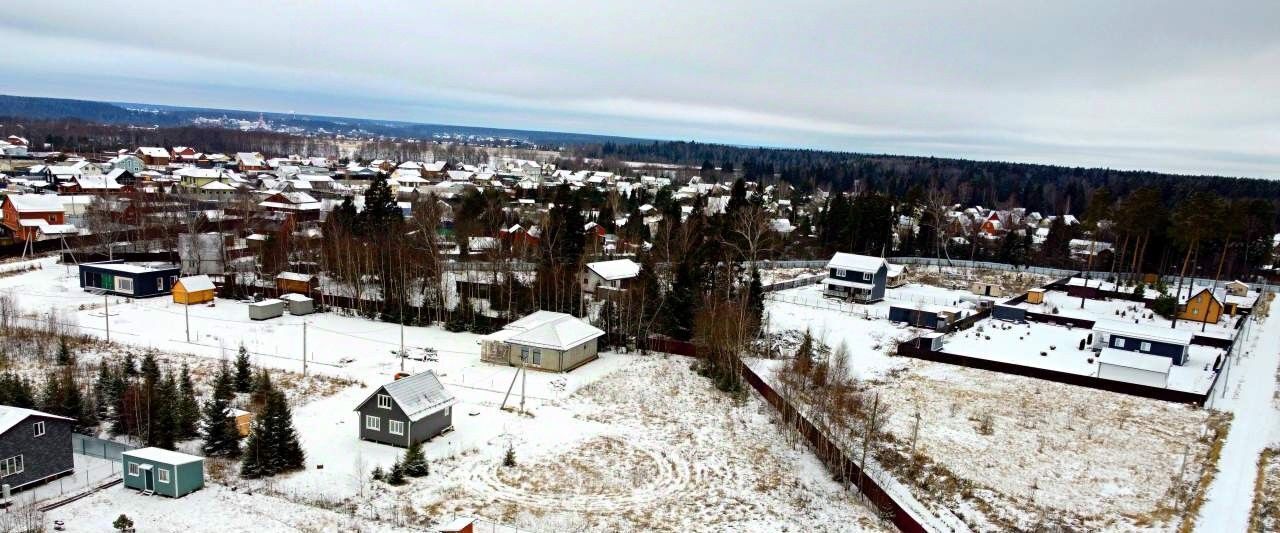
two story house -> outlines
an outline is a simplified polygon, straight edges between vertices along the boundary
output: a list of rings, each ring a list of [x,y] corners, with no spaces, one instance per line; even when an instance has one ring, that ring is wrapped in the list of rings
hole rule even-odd
[[[73,473],[74,467],[72,452],[72,419],[33,410],[9,406],[0,406],[0,483],[16,491]]]
[[[888,275],[888,263],[882,258],[837,252],[827,264],[828,277],[823,280],[824,296],[862,303],[870,303],[884,299]]]
[[[408,447],[414,443],[421,443],[452,429],[452,408],[457,399],[440,382],[434,371],[428,371],[399,379],[378,388],[355,409],[359,414],[359,435],[361,439],[397,446]]]

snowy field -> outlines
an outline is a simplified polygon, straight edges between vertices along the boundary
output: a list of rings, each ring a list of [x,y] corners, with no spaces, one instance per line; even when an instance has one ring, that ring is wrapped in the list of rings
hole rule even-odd
[[[856,499],[838,486],[806,448],[785,443],[772,424],[772,410],[754,397],[734,402],[689,370],[689,359],[610,353],[568,374],[532,372],[516,383],[508,407],[523,404],[527,415],[499,409],[516,369],[480,363],[478,335],[417,327],[403,327],[404,342],[414,359],[402,360],[391,353],[400,346],[401,326],[331,313],[250,321],[245,303],[219,298],[214,306],[181,307],[166,297],[136,300],[110,297],[110,338],[120,344],[160,350],[176,360],[199,359],[214,367],[219,359],[232,358],[242,341],[252,352],[255,365],[297,373],[303,370],[303,331],[307,372],[333,378],[343,386],[312,394],[292,394],[295,424],[308,459],[305,470],[266,481],[245,481],[222,472],[218,461],[208,461],[209,486],[179,501],[143,497],[117,486],[49,513],[46,520],[65,520],[69,531],[103,531],[119,513],[128,513],[143,530],[207,530],[212,517],[227,517],[218,523],[219,531],[370,531],[417,530],[458,515],[475,515],[537,531],[669,531],[693,529],[707,531],[878,531],[884,529]],[[434,369],[460,402],[452,408],[455,430],[424,445],[433,473],[399,489],[369,480],[373,467],[388,467],[404,450],[358,440],[355,407],[403,366],[409,373]],[[89,335],[105,337],[103,300],[79,289],[75,271],[45,260],[43,269],[0,279],[0,294],[11,295],[33,323],[54,319]],[[518,467],[500,469],[501,456],[509,444],[516,449]],[[439,351],[436,358],[420,357],[428,346]],[[186,340],[186,318],[190,321],[191,343]]]

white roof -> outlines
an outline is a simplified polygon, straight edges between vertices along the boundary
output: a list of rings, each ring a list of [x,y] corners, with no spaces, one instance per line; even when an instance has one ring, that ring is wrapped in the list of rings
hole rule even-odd
[[[456,398],[446,389],[432,370],[403,378],[384,385],[381,389],[386,391],[411,421],[416,422],[429,415],[456,403]],[[368,398],[361,402],[360,407],[365,404],[373,397],[372,393]]]
[[[32,194],[22,194],[20,195],[11,195],[5,196],[19,213],[24,212],[64,212],[64,208],[62,203],[58,196],[54,195]]]
[[[210,181],[199,188],[205,190],[233,190],[234,188],[232,186],[219,181]]]
[[[1172,358],[1168,357],[1116,349],[1108,347],[1100,352],[1098,360],[1101,363],[1167,374],[1172,366]]]
[[[281,272],[276,277],[276,279],[282,279],[294,281],[309,282],[313,279],[314,275],[300,273],[288,272]]]
[[[862,255],[837,252],[828,263],[827,267],[862,272],[876,272],[882,266],[888,263],[882,258]]]
[[[150,157],[170,157],[170,153],[166,149],[159,147],[141,147],[137,149],[141,153]]]
[[[889,263],[888,266],[887,275],[891,277],[900,276],[906,269],[906,265],[902,265]]]
[[[197,275],[193,276],[183,277],[178,280],[187,291],[198,291],[213,290],[215,287],[211,279],[206,275]]]
[[[123,452],[123,455],[140,459],[171,465],[179,465],[203,461],[201,457],[155,447],[149,447],[140,449]]]
[[[640,270],[640,264],[630,259],[620,259],[616,260],[588,263],[586,267],[601,277],[609,281],[624,279],[628,279],[636,277]]]
[[[0,434],[4,433],[31,416],[42,416],[65,420],[72,420],[72,419],[35,410],[16,407],[0,405]]]
[[[295,293],[287,293],[280,296],[279,299],[288,301],[293,302],[306,302],[313,301],[313,299],[304,295]]]
[[[1122,335],[1122,336],[1185,345],[1189,345],[1194,335],[1191,331],[1173,329],[1168,327],[1156,326],[1111,320],[1098,320],[1095,324],[1093,329],[1098,332]]]
[[[271,298],[273,299],[266,299],[261,301],[248,304],[251,307],[272,307],[278,305],[282,305],[285,303],[283,300],[277,299]]]
[[[96,263],[82,263],[82,266],[90,266],[107,270],[128,273],[143,273],[166,269],[177,268],[172,265],[166,264],[162,266],[122,263],[98,262]]]
[[[582,320],[567,314],[548,311],[537,311],[507,325],[504,329],[519,331],[507,339],[507,343],[560,350],[567,350],[604,335],[603,331]]]

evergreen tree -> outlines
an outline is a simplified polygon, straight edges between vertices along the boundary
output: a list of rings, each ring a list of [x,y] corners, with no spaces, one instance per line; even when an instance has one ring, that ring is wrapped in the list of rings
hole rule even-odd
[[[74,360],[74,356],[70,348],[66,335],[59,336],[59,344],[57,356],[57,363],[62,366],[66,366],[72,364]]]
[[[122,366],[121,371],[117,373],[112,373],[109,387],[107,391],[111,407],[111,425],[110,430],[113,435],[121,435],[127,433],[130,426],[128,422],[129,414],[126,400],[131,385],[128,379],[128,366]]]
[[[0,405],[6,405],[16,407],[33,409],[37,407],[33,390],[28,380],[14,373],[6,371],[4,374],[0,374]]]
[[[265,404],[270,393],[275,390],[268,372],[264,368],[257,373],[253,383],[253,390],[250,396],[250,402],[253,407],[260,410]]]
[[[239,351],[235,363],[235,371],[234,388],[236,392],[249,392],[252,387],[253,376],[250,361],[249,352],[243,344],[239,347]]]
[[[726,206],[726,214],[731,216],[747,204],[746,186],[743,178],[736,178],[732,185],[730,197]]]
[[[114,403],[111,393],[113,386],[113,375],[105,360],[100,362],[97,374],[92,390],[94,414],[97,420],[108,420],[111,412],[110,408]]]
[[[123,375],[126,380],[131,379],[138,376],[138,371],[134,354],[130,351],[127,351],[122,362]]]
[[[387,475],[384,470],[380,465],[375,467],[371,472],[371,478],[375,481],[383,481]]]
[[[509,444],[503,458],[503,463],[502,463],[504,467],[515,467],[517,464],[515,452],[513,446]]]
[[[386,477],[386,482],[391,485],[396,486],[400,486],[407,483],[405,476],[403,465],[398,458],[389,471]]]
[[[667,298],[666,307],[666,333],[676,339],[686,341],[692,339],[694,318],[697,304],[697,283],[689,257],[677,264],[675,276]]]
[[[180,439],[190,439],[198,436],[198,426],[201,415],[199,403],[196,398],[196,392],[187,365],[183,363],[181,367],[178,388],[178,397],[176,403],[175,419],[176,423],[176,436]]]
[[[269,477],[279,473],[302,469],[305,464],[305,455],[298,441],[296,431],[293,425],[291,410],[283,393],[279,391],[271,391],[263,410],[256,419],[245,450],[240,474],[247,478]]]
[[[149,423],[149,438],[148,445],[165,449],[175,449],[175,443],[178,427],[177,412],[178,388],[173,373],[169,372],[161,378],[154,389],[151,401],[155,417]]]
[[[404,471],[404,475],[411,477],[423,477],[429,475],[429,467],[419,442],[413,442],[406,451],[402,462],[402,466]]]
[[[202,413],[204,425],[204,441],[202,449],[206,456],[219,456],[234,457],[240,455],[239,434],[234,420],[230,415],[231,401],[234,394],[232,390],[232,376],[224,363],[215,380],[210,399],[206,401]]]
[[[764,320],[764,294],[760,274],[758,270],[753,266],[751,269],[750,282],[748,289],[748,305],[749,315],[752,322],[750,326],[753,332],[758,332]]]

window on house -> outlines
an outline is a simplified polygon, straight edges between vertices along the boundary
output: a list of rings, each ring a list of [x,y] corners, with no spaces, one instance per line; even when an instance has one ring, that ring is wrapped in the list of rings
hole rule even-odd
[[[128,474],[131,476],[138,476],[140,471],[137,463],[130,462],[128,465]]]
[[[1147,352],[1151,351],[1151,346],[1150,342],[1142,342],[1140,345],[1140,351]]]
[[[384,409],[391,409],[391,399],[389,395],[379,394],[377,398],[378,403],[378,407]]]
[[[862,277],[864,281],[870,281],[872,278],[872,274],[870,273],[863,273]]]
[[[376,416],[370,415],[366,415],[366,423],[365,428],[371,430],[380,430],[380,418]]]
[[[448,407],[447,406],[444,412],[446,417],[451,416],[451,406]]]
[[[169,483],[169,471],[164,468],[157,470],[157,481],[160,483]]]
[[[34,431],[34,437],[42,437],[45,433],[45,422],[41,421],[33,423]]]
[[[124,292],[132,293],[134,289],[133,288],[133,280],[129,278],[120,277],[116,277],[115,280],[116,290]]]
[[[532,364],[537,365],[541,365],[542,360],[541,353],[540,349],[533,349],[533,355]]]
[[[157,291],[164,291],[165,287],[165,282],[164,278],[160,278],[158,279],[157,280]]]
[[[16,456],[0,461],[0,477],[5,477],[23,472],[24,470],[23,457],[21,454]]]
[[[835,273],[836,277],[842,277],[846,276],[847,273],[845,269],[835,269]]]
[[[1117,348],[1124,348],[1124,339],[1120,337],[1112,337],[1112,345]]]
[[[522,361],[527,361],[529,357],[529,350],[526,346],[521,348],[521,353],[520,357]]]
[[[388,420],[388,430],[391,434],[396,435],[404,435],[404,424],[402,421],[392,420]]]

